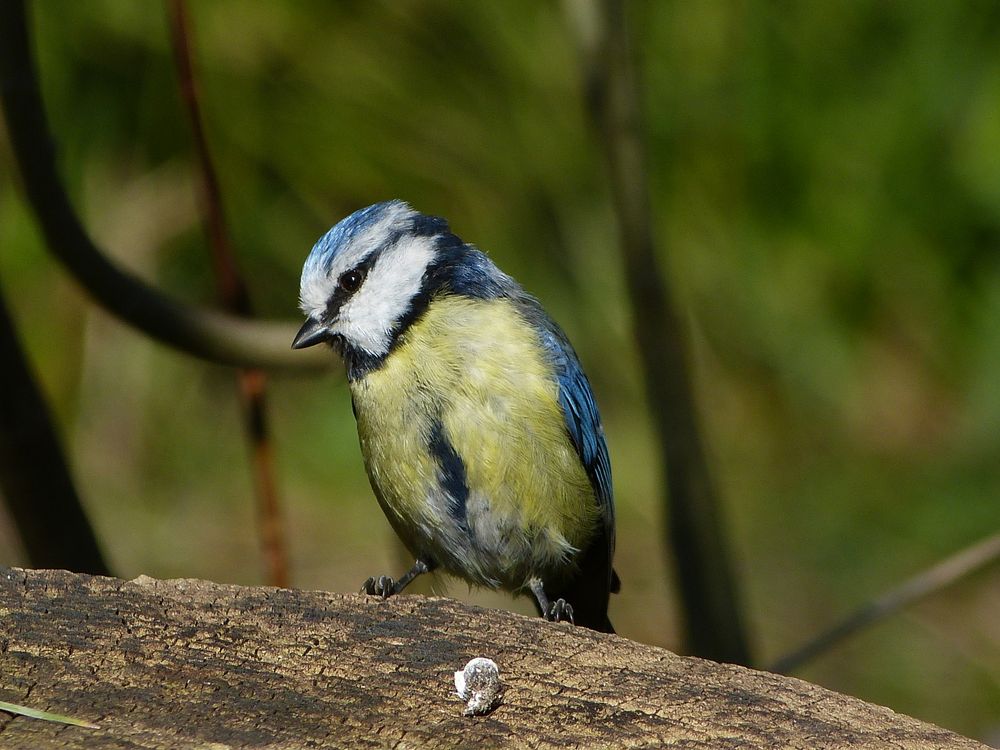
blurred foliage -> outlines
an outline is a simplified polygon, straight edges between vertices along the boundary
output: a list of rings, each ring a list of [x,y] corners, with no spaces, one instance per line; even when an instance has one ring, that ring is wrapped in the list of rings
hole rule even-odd
[[[701,2],[635,4],[632,15],[642,62],[658,229],[691,330],[703,419],[726,504],[753,634],[765,661],[797,644],[876,592],[1000,526],[1000,5],[993,1]],[[300,265],[315,238],[349,210],[393,196],[440,215],[537,294],[570,334],[595,385],[609,435],[619,509],[618,563],[624,586],[611,611],[620,633],[641,640],[676,647],[672,598],[660,535],[657,474],[615,250],[616,235],[600,160],[584,116],[576,49],[557,3],[345,2],[192,3],[206,120],[231,227],[258,311],[272,317],[294,317]],[[0,140],[0,277],[67,439],[78,482],[113,566],[120,575],[192,576],[259,583],[250,482],[231,373],[152,345],[93,307],[48,257],[16,187],[9,145]],[[92,231],[120,262],[188,301],[213,300],[211,273],[197,216],[190,138],[174,79],[163,12],[150,3],[49,1],[32,6],[44,91],[67,182]],[[804,669],[805,678],[983,738],[1000,731],[1000,574],[993,569],[871,630]],[[271,401],[296,585],[353,591],[368,574],[403,570],[390,534],[367,485],[342,377],[278,378]],[[24,562],[10,531],[0,526],[0,563]],[[504,598],[477,593],[475,600],[509,606]]]

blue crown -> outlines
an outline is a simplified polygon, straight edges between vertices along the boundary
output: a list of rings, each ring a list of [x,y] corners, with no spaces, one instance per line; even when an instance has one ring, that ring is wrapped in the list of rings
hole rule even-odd
[[[339,252],[350,243],[353,238],[366,229],[372,227],[392,211],[409,212],[411,208],[403,201],[398,199],[377,203],[358,210],[343,219],[334,226],[317,241],[305,262],[304,273],[322,272],[328,270]]]

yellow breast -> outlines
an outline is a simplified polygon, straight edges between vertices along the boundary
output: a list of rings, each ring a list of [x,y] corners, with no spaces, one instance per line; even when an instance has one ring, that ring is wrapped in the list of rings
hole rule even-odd
[[[599,511],[589,479],[568,436],[558,398],[558,383],[537,335],[509,300],[473,300],[459,296],[434,299],[422,317],[406,331],[383,366],[351,384],[362,449],[371,482],[392,525],[415,554],[428,553],[447,569],[480,583],[516,588],[529,576],[562,564],[586,543],[597,527]],[[436,424],[464,465],[468,497],[463,519],[456,518],[441,496],[440,468],[427,443]]]

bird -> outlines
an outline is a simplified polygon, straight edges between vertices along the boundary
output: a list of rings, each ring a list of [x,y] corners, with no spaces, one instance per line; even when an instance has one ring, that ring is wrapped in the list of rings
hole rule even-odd
[[[477,586],[533,596],[536,611],[547,620],[569,622],[602,632],[615,632],[608,616],[609,593],[618,593],[621,584],[612,564],[615,546],[615,514],[610,461],[601,420],[591,386],[565,333],[530,295],[483,252],[455,235],[445,219],[420,213],[401,200],[388,200],[357,210],[332,227],[315,244],[303,265],[298,302],[307,319],[291,343],[294,350],[326,343],[343,358],[365,467],[376,498],[394,531],[414,557],[414,565],[397,580],[385,575],[366,579],[361,593],[389,599],[419,576],[439,569]]]

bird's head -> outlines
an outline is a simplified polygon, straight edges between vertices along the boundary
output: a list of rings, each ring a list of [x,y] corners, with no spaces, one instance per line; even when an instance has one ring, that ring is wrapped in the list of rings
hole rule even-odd
[[[292,344],[293,348],[304,348],[323,342],[334,343],[343,351],[355,352],[366,358],[380,358],[387,354],[399,330],[418,302],[428,294],[428,270],[441,264],[442,253],[462,244],[451,234],[445,220],[418,213],[402,201],[394,200],[373,205],[355,212],[338,223],[315,244],[303,267],[300,288],[300,306],[307,318]]]

